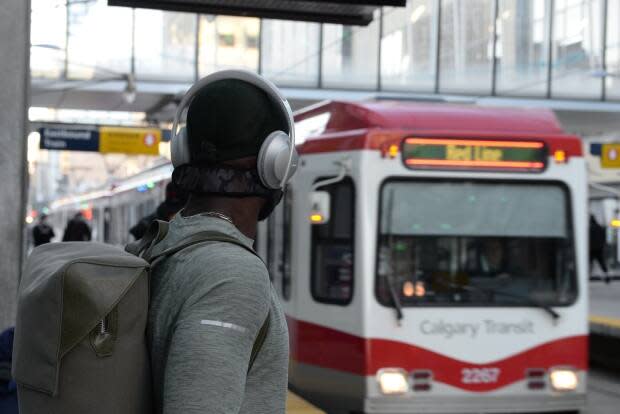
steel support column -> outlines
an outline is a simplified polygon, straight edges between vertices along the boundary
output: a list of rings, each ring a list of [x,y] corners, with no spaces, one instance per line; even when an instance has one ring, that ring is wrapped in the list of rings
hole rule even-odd
[[[30,14],[30,0],[4,0],[0,9],[0,85],[0,178],[0,211],[2,215],[0,222],[0,235],[2,246],[0,252],[0,330],[14,324],[16,297],[22,262],[24,225],[27,179],[26,149],[27,145],[27,113],[29,96]]]

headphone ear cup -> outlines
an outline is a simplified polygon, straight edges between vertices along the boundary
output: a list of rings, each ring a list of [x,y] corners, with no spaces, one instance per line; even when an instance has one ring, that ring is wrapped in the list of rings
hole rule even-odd
[[[273,131],[262,144],[258,157],[257,164],[258,173],[262,182],[267,188],[274,189],[281,189],[283,181],[286,183],[296,171],[298,160],[298,154],[294,148],[293,155],[290,166],[289,165],[290,147],[291,143],[289,135],[282,131]]]
[[[171,160],[174,167],[190,163],[189,148],[186,128],[182,127],[174,137],[171,144]]]

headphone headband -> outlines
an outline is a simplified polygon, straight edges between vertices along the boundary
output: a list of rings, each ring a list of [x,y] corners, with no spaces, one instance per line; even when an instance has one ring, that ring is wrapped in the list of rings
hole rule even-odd
[[[178,132],[178,126],[184,110],[189,105],[196,94],[203,88],[210,84],[221,80],[234,79],[244,81],[253,85],[264,91],[275,105],[282,111],[287,122],[290,142],[290,147],[288,163],[281,184],[282,188],[285,184],[293,161],[293,157],[295,150],[295,137],[294,120],[291,108],[287,100],[273,83],[267,79],[251,71],[238,69],[232,69],[230,70],[224,70],[213,73],[201,79],[192,86],[186,93],[179,104],[174,119],[172,129],[172,140],[176,139]]]

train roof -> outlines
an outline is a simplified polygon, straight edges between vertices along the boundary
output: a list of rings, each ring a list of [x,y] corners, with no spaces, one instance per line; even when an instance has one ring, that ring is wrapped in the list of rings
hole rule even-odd
[[[552,110],[542,108],[504,108],[433,102],[375,101],[360,102],[328,101],[298,112],[294,117],[297,122],[328,112],[330,116],[324,132],[331,132],[367,128],[402,128],[418,130],[431,130],[436,129],[466,131],[500,131],[516,133],[560,134],[564,133]]]
[[[572,155],[581,155],[581,142],[578,137],[566,134],[557,120],[552,110],[541,108],[504,108],[459,104],[431,102],[383,101],[359,102],[333,101],[323,102],[295,114],[295,121],[299,125],[321,118],[323,122],[320,127],[314,126],[304,143],[299,146],[302,153],[325,152],[333,150],[360,149],[379,149],[385,143],[371,134],[359,133],[365,130],[402,130],[409,134],[417,134],[430,136],[496,138],[507,140],[537,139],[548,144],[553,148],[567,150]],[[344,136],[348,137],[345,142],[338,144],[331,142],[338,138],[341,142]]]

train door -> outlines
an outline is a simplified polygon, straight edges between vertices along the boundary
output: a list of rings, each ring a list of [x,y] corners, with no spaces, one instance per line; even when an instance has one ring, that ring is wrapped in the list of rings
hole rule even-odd
[[[271,280],[279,296],[285,303],[289,301],[291,293],[291,267],[292,245],[293,241],[291,236],[292,230],[291,214],[293,199],[293,191],[291,186],[287,186],[282,202],[274,211],[267,222],[264,254],[268,267]]]
[[[295,292],[293,314],[288,317],[291,339],[291,352],[290,381],[294,388],[303,391],[303,395],[320,405],[327,404],[335,408],[333,404],[344,407],[358,406],[364,387],[363,376],[350,373],[352,369],[361,369],[358,363],[364,359],[364,348],[356,345],[362,341],[349,341],[350,335],[361,336],[361,294],[356,299],[355,290],[356,190],[355,181],[349,175],[334,183],[334,178],[339,172],[330,173],[329,169],[317,165],[317,174],[311,177],[305,177],[299,191],[302,195],[299,204],[294,210],[294,221],[299,227],[293,233],[297,244],[295,248],[294,273],[292,288]],[[329,193],[329,219],[319,224],[312,224],[311,210],[309,194],[314,190]]]

